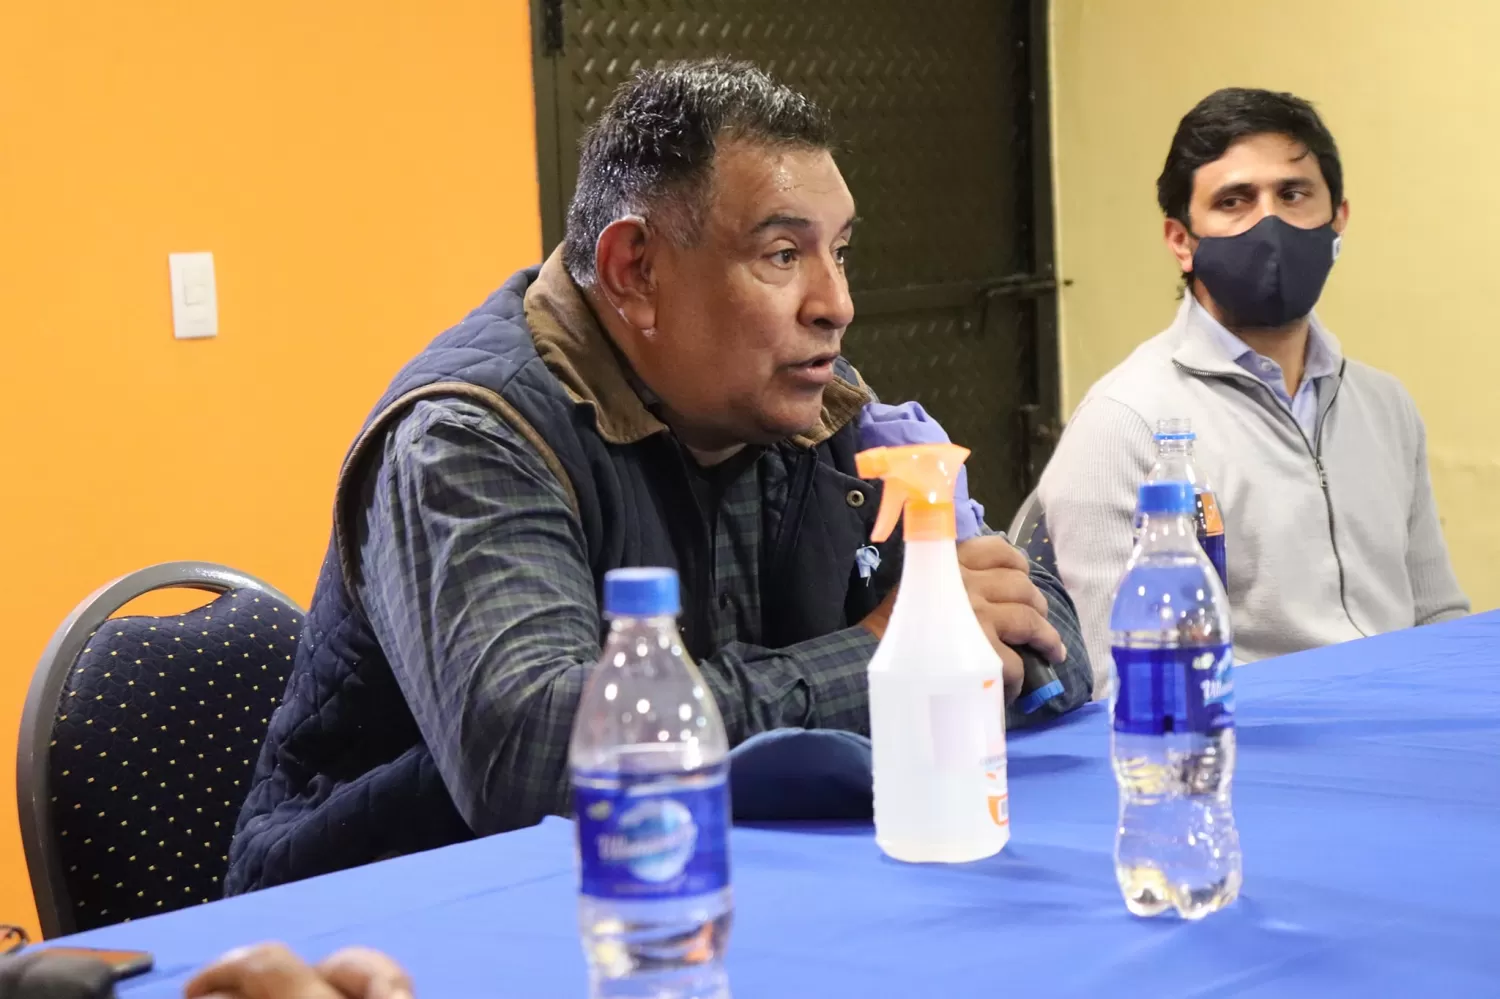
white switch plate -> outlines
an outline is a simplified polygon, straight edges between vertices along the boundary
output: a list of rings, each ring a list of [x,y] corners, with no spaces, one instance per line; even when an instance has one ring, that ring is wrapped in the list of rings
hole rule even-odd
[[[217,294],[213,256],[211,252],[169,253],[169,266],[173,307],[174,335],[179,339],[212,337],[218,334]]]

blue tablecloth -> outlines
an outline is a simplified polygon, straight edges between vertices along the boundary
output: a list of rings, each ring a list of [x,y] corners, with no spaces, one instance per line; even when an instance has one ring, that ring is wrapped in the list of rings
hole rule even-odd
[[[732,843],[737,911],[728,964],[737,997],[1111,996],[1500,996],[1500,613],[1243,667],[1237,672],[1240,758],[1234,796],[1245,856],[1245,890],[1237,905],[1198,924],[1130,918],[1117,893],[1111,859],[1116,793],[1106,759],[1106,715],[1097,704],[1049,731],[1016,734],[1009,745],[1014,838],[1000,857],[963,867],[910,867],[883,859],[863,822],[736,829]],[[389,951],[412,971],[422,999],[580,996],[586,979],[575,929],[571,824],[552,819],[539,827],[74,937],[73,943],[153,950],[158,971],[121,990],[125,999],[176,996],[188,972],[231,946],[277,937],[312,959],[355,942]]]

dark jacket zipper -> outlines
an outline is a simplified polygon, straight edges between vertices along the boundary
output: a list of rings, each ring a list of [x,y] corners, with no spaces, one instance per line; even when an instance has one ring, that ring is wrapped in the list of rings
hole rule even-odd
[[[1335,385],[1333,396],[1318,423],[1316,433],[1316,446],[1309,442],[1305,432],[1287,407],[1271,392],[1273,399],[1288,413],[1314,460],[1325,502],[1330,530],[1330,540],[1338,570],[1341,604],[1350,623],[1361,636],[1368,637],[1368,633],[1357,624],[1348,606],[1345,572],[1338,546],[1335,525],[1335,513],[1326,468],[1321,459],[1323,432],[1327,418],[1332,415],[1332,410],[1342,386],[1347,362],[1341,362],[1338,380]]]

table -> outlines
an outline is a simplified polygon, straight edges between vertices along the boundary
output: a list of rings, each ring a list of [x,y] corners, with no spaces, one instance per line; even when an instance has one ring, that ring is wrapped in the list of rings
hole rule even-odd
[[[1198,924],[1128,917],[1114,882],[1111,855],[1116,794],[1106,757],[1106,714],[1095,704],[1046,732],[1014,734],[1009,751],[1014,838],[1001,856],[963,867],[909,867],[882,858],[865,823],[824,823],[734,830],[733,855],[737,911],[728,964],[736,997],[1141,996],[1459,996],[1500,994],[1500,612],[1242,667],[1237,673],[1240,756],[1234,797],[1245,857],[1245,889],[1237,905]],[[421,999],[581,996],[586,978],[574,924],[572,824],[554,819],[529,829],[76,936],[76,944],[150,949],[157,954],[157,971],[121,989],[123,999],[177,996],[189,971],[233,945],[279,937],[311,959],[356,942],[391,952],[413,973]]]

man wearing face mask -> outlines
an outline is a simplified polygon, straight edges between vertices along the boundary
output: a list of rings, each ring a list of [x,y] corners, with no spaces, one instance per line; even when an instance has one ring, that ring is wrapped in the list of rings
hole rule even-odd
[[[1109,606],[1131,549],[1136,490],[1156,458],[1153,434],[1159,419],[1187,417],[1197,435],[1196,466],[1214,488],[1224,518],[1237,659],[1254,660],[1459,616],[1470,610],[1451,568],[1429,480],[1424,427],[1413,400],[1394,377],[1349,358],[1312,311],[1335,262],[1349,215],[1336,143],[1311,104],[1289,94],[1232,87],[1206,97],[1181,120],[1157,184],[1166,244],[1185,278],[1183,301],[1173,323],[1092,387],[1072,417],[1038,489],[1063,581],[1077,602],[1094,666],[1096,697],[1109,690]]]

